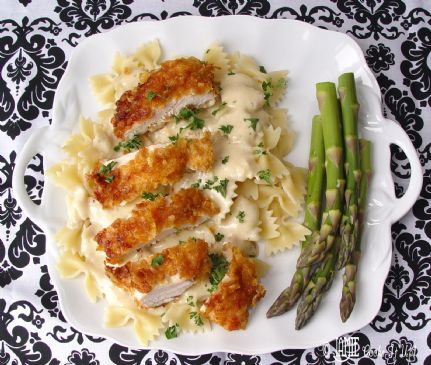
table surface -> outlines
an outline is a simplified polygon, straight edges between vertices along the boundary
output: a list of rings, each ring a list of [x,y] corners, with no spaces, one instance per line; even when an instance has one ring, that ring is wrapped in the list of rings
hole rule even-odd
[[[431,6],[424,1],[368,0],[273,1],[261,0],[122,0],[47,0],[2,0],[0,4],[0,220],[0,364],[175,364],[179,363],[190,364],[331,364],[341,361],[351,364],[431,364],[430,302],[431,292],[431,122]],[[220,16],[231,14],[245,14],[267,18],[285,18],[301,20],[321,27],[346,33],[357,41],[379,83],[383,97],[383,110],[387,116],[398,121],[407,132],[418,152],[424,171],[423,190],[411,212],[392,227],[394,251],[392,265],[384,290],[384,297],[380,312],[369,325],[349,337],[360,346],[349,358],[343,357],[342,340],[335,340],[325,346],[303,350],[287,350],[259,356],[219,353],[190,357],[162,351],[132,350],[105,339],[82,334],[65,322],[59,307],[57,295],[48,275],[45,256],[46,247],[43,232],[23,214],[14,197],[11,181],[16,157],[25,142],[35,130],[50,123],[54,93],[74,47],[86,37],[132,21],[155,21],[182,15]],[[39,154],[28,165],[25,180],[28,192],[33,201],[40,203],[43,187],[43,161]],[[394,147],[391,162],[397,196],[403,195],[409,180],[409,166],[403,153]]]

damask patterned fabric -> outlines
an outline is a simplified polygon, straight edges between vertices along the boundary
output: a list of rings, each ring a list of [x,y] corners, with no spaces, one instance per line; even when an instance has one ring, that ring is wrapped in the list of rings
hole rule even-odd
[[[367,0],[268,1],[264,0],[60,0],[2,0],[0,4],[0,238],[0,364],[176,364],[181,363],[194,365],[203,364],[328,364],[336,362],[336,341],[319,348],[303,350],[288,350],[257,356],[218,353],[195,357],[182,356],[162,351],[131,350],[107,340],[82,334],[68,324],[61,313],[56,292],[50,281],[44,256],[46,249],[44,233],[23,214],[14,197],[11,181],[16,158],[28,137],[38,128],[50,123],[53,97],[73,48],[86,37],[133,21],[154,21],[184,15],[219,16],[231,14],[245,14],[267,18],[284,18],[295,19],[348,34],[358,42],[381,87],[384,112],[387,116],[398,121],[407,132],[418,152],[424,170],[424,182],[421,194],[412,211],[392,227],[394,252],[392,265],[384,290],[384,299],[379,313],[368,326],[355,333],[361,346],[360,357],[344,361],[348,364],[431,364],[431,317],[430,313],[431,275],[431,6],[427,1]],[[38,154],[29,164],[25,178],[27,190],[33,201],[40,204],[43,187],[43,160]],[[410,173],[405,155],[394,146],[391,164],[397,196],[402,195],[408,185]]]

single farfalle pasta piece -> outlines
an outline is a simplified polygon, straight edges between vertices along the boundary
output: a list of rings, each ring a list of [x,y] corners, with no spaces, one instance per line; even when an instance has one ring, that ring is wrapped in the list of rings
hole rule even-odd
[[[62,187],[68,191],[72,192],[82,187],[83,184],[78,167],[78,164],[72,160],[68,160],[54,165],[48,170],[48,175],[57,185]]]
[[[151,71],[155,69],[159,66],[159,62],[162,52],[159,41],[156,39],[146,43],[142,46],[137,49],[131,57],[138,63],[138,65],[148,71]]]
[[[223,76],[227,73],[230,67],[228,55],[218,43],[212,43],[205,52],[203,56],[203,61],[204,61],[215,66],[214,75],[215,73],[215,80],[220,81]]]
[[[135,333],[139,341],[143,346],[147,346],[149,342],[153,340],[160,335],[160,331],[164,326],[161,316],[161,313],[155,312],[143,311],[137,308],[131,308],[123,306],[119,306],[109,305],[105,311],[104,322],[105,326],[109,328],[114,327],[122,327],[127,325],[132,320]]]
[[[59,257],[57,264],[57,268],[63,278],[74,278],[82,274],[86,275],[85,276],[84,285],[87,294],[90,299],[94,303],[103,296],[90,266],[86,264],[85,259],[78,254],[74,254],[70,252],[66,251]]]
[[[235,73],[239,73],[244,74],[252,78],[260,83],[264,81],[267,77],[266,73],[262,67],[258,66],[254,59],[250,56],[238,53],[234,53],[230,55],[232,67],[232,71]]]
[[[74,255],[80,251],[80,242],[82,230],[82,223],[75,227],[70,227],[66,226],[62,228],[56,233],[55,238],[59,246],[63,248],[66,251],[70,252]]]
[[[114,77],[109,74],[100,74],[90,77],[90,83],[92,91],[101,105],[111,104],[115,102],[115,94]]]
[[[300,244],[310,232],[307,228],[293,219],[288,219],[284,221],[280,218],[278,218],[277,222],[279,226],[278,228],[279,236],[271,239],[267,239],[265,243],[265,252],[268,256],[276,254],[291,248]]]

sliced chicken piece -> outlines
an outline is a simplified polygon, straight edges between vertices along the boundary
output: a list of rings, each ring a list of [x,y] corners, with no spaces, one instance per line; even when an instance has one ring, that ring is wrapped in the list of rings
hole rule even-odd
[[[232,257],[230,261],[228,270],[222,281],[218,284],[217,288],[214,292],[205,302],[200,311],[204,316],[228,330],[232,330],[245,329],[248,322],[249,313],[249,309],[255,306],[260,299],[265,295],[265,289],[258,281],[255,263],[241,253],[240,249],[236,247],[232,247]]]
[[[143,299],[138,300],[141,305],[145,307],[157,307],[161,305],[165,304],[173,300],[177,297],[181,295],[195,283],[192,281],[187,280],[185,281],[181,281],[177,283],[164,285],[159,286],[155,288],[149,293],[142,298]]]
[[[189,239],[187,242],[165,249],[160,253],[152,255],[138,261],[133,262],[129,262],[123,266],[119,267],[106,266],[106,273],[116,285],[125,289],[133,293],[138,292],[135,296],[139,301],[140,304],[146,307],[153,307],[161,305],[171,300],[180,295],[198,280],[207,278],[211,267],[208,255],[208,245],[205,241],[197,239]]]
[[[137,250],[145,246],[153,243],[174,232],[175,229],[181,229],[196,226],[218,213],[219,209],[211,199],[207,197],[203,191],[195,188],[182,189],[174,195],[163,197],[158,197],[153,201],[146,201],[139,203],[133,211],[131,217],[126,219],[117,219],[108,227],[100,231],[95,237],[99,250],[104,250],[106,254],[106,259],[109,264],[117,264],[122,262]]]
[[[211,141],[210,135],[207,131],[202,138],[188,140],[184,139],[179,139],[176,144],[170,144],[158,147],[151,146],[142,148],[136,152],[128,154],[99,166],[88,177],[93,196],[101,203],[104,208],[110,208],[123,202],[130,202],[141,196],[142,192],[152,192],[161,185],[170,185],[179,181],[187,170],[208,171],[212,168],[214,157],[213,145]],[[110,162],[113,167],[106,172],[103,166],[109,166]]]
[[[142,134],[161,127],[167,122],[167,117],[178,114],[181,109],[188,106],[192,106],[201,108],[212,106],[218,97],[218,89],[214,80],[214,66],[204,63],[197,59],[193,58],[184,58],[163,62],[159,68],[151,73],[146,81],[138,85],[135,89],[125,92],[116,103],[116,112],[111,122],[114,128],[115,135],[120,139],[128,138],[136,134]]]

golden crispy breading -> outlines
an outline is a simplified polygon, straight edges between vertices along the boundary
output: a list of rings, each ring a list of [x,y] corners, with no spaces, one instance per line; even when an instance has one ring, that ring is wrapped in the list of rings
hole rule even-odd
[[[205,132],[203,139],[193,139],[189,141],[188,146],[188,157],[189,155],[188,163],[188,167],[193,170],[203,171],[207,171],[211,170],[214,162],[214,158],[213,145],[211,141],[209,132]]]
[[[265,289],[259,282],[257,278],[255,263],[251,260],[243,255],[237,247],[232,247],[232,259],[229,265],[229,269],[224,278],[219,284],[216,290],[206,301],[201,311],[204,316],[228,330],[233,330],[244,329],[247,325],[250,307],[254,307],[259,300],[265,295]]]
[[[119,267],[114,267],[106,266],[106,270],[107,274],[116,285],[128,290],[137,290],[143,293],[148,293],[156,286],[164,282],[168,278],[178,274],[181,279],[194,281],[198,279],[207,277],[211,267],[208,256],[208,244],[202,240],[189,239],[187,242],[170,248],[164,249],[160,254],[156,254],[142,260],[134,262],[130,262],[123,266]],[[159,259],[160,265],[156,266],[151,265],[153,258]]]
[[[108,173],[108,177],[100,172],[100,166],[91,173],[88,177],[95,199],[99,201],[104,208],[109,208],[119,204],[124,201],[129,202],[137,198],[144,192],[150,192],[156,189],[161,185],[168,185],[173,184],[180,180],[188,168],[189,169],[203,171],[207,171],[211,169],[213,164],[214,158],[213,146],[210,138],[210,134],[206,132],[203,138],[190,140],[180,139],[174,146],[173,144],[163,147],[151,149],[146,147],[142,148],[138,151],[133,159],[124,164],[114,168]]]
[[[116,103],[116,112],[111,122],[114,128],[114,133],[118,138],[123,139],[128,131],[136,125],[148,122],[155,117],[156,113],[166,108],[168,109],[167,114],[159,116],[161,120],[167,115],[172,114],[168,112],[174,108],[169,108],[170,104],[174,103],[184,98],[188,98],[192,96],[198,96],[210,93],[216,95],[217,89],[214,83],[214,66],[202,62],[195,58],[183,58],[174,60],[163,62],[160,68],[151,72],[148,78],[145,82],[138,85],[134,90],[126,91]]]
[[[218,208],[212,200],[205,196],[203,191],[193,188],[184,189],[171,196],[157,198],[153,201],[147,201],[137,204],[136,208],[132,211],[132,216],[127,219],[117,219],[108,227],[100,231],[95,237],[99,250],[104,250],[108,263],[118,263],[122,261],[125,256],[142,246],[151,243],[163,230],[174,228],[180,228],[184,226],[198,224],[202,219],[210,217],[219,212]]]

